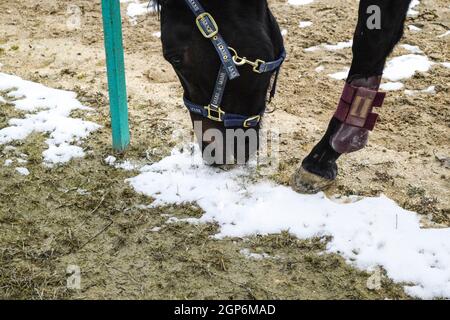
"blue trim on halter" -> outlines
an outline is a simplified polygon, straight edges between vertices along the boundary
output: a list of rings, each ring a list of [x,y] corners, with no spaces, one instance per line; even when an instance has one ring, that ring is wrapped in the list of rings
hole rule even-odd
[[[206,106],[199,105],[192,102],[185,98],[184,99],[184,103],[187,108],[190,112],[216,121],[223,122],[226,128],[244,128],[257,127],[264,113],[264,111],[259,115],[250,117],[242,115],[229,113],[222,111],[219,107],[210,105]]]
[[[248,117],[243,115],[228,113],[224,111],[220,108],[225,90],[226,86],[228,80],[232,80],[240,76],[237,66],[238,66],[226,43],[219,33],[219,29],[213,17],[208,13],[204,9],[198,0],[184,0],[196,17],[196,23],[200,31],[204,37],[211,40],[218,54],[221,61],[221,65],[210,104],[206,107],[192,102],[184,98],[184,104],[190,112],[204,117],[214,121],[223,122],[226,128],[249,128],[258,126],[265,111],[265,109],[258,115]],[[275,76],[270,94],[270,100],[275,94],[277,81],[280,69],[286,57],[286,50],[283,48],[280,58],[274,61],[266,62],[259,60],[255,62],[251,62],[243,58],[238,58],[243,61],[252,65],[256,73],[265,73],[274,72]]]
[[[272,72],[275,71],[279,70],[281,66],[286,58],[286,52],[284,47],[281,55],[280,58],[274,61],[261,64],[259,68],[259,72],[262,73]]]

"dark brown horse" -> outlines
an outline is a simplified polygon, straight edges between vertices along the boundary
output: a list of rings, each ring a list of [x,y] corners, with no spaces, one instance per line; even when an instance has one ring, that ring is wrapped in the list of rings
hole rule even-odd
[[[171,63],[183,86],[185,102],[189,110],[193,123],[201,123],[201,128],[195,131],[203,151],[218,141],[212,137],[205,138],[205,131],[212,129],[224,134],[228,131],[258,131],[266,106],[268,91],[273,95],[280,65],[284,57],[283,40],[278,25],[265,0],[160,0],[155,4],[160,8],[162,40],[164,57]],[[377,118],[374,108],[381,106],[385,95],[378,91],[386,59],[402,36],[406,16],[411,0],[361,0],[358,21],[354,37],[352,66],[337,108],[322,139],[304,160],[292,180],[293,187],[300,192],[316,192],[325,188],[336,179],[338,168],[336,162],[341,155],[362,149],[367,143],[369,132],[374,128]],[[206,159],[212,165],[219,165],[228,160],[224,157]],[[249,156],[254,150],[247,139],[242,147]],[[378,15],[378,23],[374,23],[374,13]],[[219,148],[228,149],[224,141]],[[233,153],[237,152],[238,147],[234,146]]]

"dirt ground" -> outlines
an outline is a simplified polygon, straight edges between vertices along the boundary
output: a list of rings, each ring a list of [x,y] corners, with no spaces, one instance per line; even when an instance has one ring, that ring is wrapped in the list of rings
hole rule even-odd
[[[92,299],[220,298],[227,299],[323,299],[331,298],[398,299],[409,298],[398,285],[383,277],[381,290],[368,290],[366,283],[370,274],[353,269],[338,255],[318,255],[325,247],[321,240],[300,241],[287,234],[241,239],[214,240],[210,237],[218,228],[214,225],[165,224],[167,214],[184,217],[201,215],[199,209],[189,203],[182,207],[147,208],[151,200],[135,193],[123,180],[137,174],[109,167],[102,159],[111,154],[104,51],[102,33],[100,1],[0,0],[0,71],[54,87],[78,92],[80,101],[96,110],[82,116],[105,126],[83,143],[88,157],[54,169],[42,167],[43,136],[37,135],[15,144],[17,152],[28,154],[30,176],[17,176],[12,168],[0,166],[0,298],[56,299],[61,298]],[[389,94],[378,126],[366,150],[341,158],[339,182],[327,193],[373,196],[383,193],[405,207],[423,215],[425,226],[450,226],[449,140],[450,134],[449,69],[437,63],[429,72],[418,74],[405,82],[406,89],[421,89],[436,85],[436,95],[421,93],[410,97],[400,90]],[[334,43],[351,39],[356,19],[357,2],[347,0],[319,1],[304,7],[287,6],[283,0],[272,0],[270,4],[282,28],[288,30],[286,45],[289,56],[281,75],[278,95],[271,107],[276,109],[265,121],[283,129],[281,171],[272,178],[285,185],[301,160],[321,136],[335,107],[343,84],[326,76],[350,64],[352,50],[304,52],[304,48],[327,42]],[[190,122],[181,102],[181,88],[170,66],[162,58],[160,40],[152,34],[160,30],[157,17],[140,17],[137,25],[133,25],[124,17],[124,31],[132,142],[132,148],[118,158],[151,163],[167,155],[176,144],[171,133],[176,129],[190,130]],[[450,13],[446,0],[423,0],[418,17],[408,19],[408,23],[423,28],[421,32],[406,31],[404,43],[416,45],[434,62],[449,62],[449,37],[436,37],[449,29]],[[68,4],[75,4],[82,9],[83,17],[81,30],[69,30],[66,25]],[[66,286],[68,264],[81,267],[82,290],[69,290]],[[0,109],[0,128],[5,126],[10,117],[21,115],[10,106],[2,105]],[[244,249],[268,254],[270,258],[252,260],[239,252]],[[299,20],[312,20],[314,27],[298,29]],[[0,160],[12,155],[0,145]],[[322,64],[327,72],[317,73],[314,69]],[[395,54],[406,54],[405,49],[397,48]]]

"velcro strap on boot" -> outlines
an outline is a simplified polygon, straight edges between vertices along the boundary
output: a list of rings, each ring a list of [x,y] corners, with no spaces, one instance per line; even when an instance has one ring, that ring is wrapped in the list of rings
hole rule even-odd
[[[362,87],[354,87],[347,83],[346,82],[338,107],[334,116],[342,122],[352,126],[364,128],[371,131],[373,130],[378,119],[378,114],[373,113],[373,107],[381,107],[385,99],[386,93]]]

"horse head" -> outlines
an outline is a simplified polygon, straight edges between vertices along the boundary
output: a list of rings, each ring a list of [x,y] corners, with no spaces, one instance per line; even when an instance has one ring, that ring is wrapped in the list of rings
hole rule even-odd
[[[283,39],[278,25],[265,0],[229,0],[225,2],[221,0],[208,0],[201,3],[197,0],[159,0],[156,4],[160,10],[161,36],[164,57],[172,65],[183,87],[185,102],[189,110],[197,139],[208,163],[214,165],[229,164],[231,150],[231,161],[236,161],[238,152],[245,154],[245,160],[258,149],[246,138],[243,143],[233,144],[232,152],[225,136],[237,132],[244,133],[248,139],[250,131],[258,133],[260,128],[260,120],[265,109],[272,78],[278,73],[280,62],[273,71],[269,62],[284,60]],[[209,146],[212,154],[205,155]],[[234,68],[239,76],[228,70]],[[222,135],[223,139],[217,139],[217,135]],[[221,102],[214,105],[214,99]],[[232,66],[225,63],[231,61]]]

